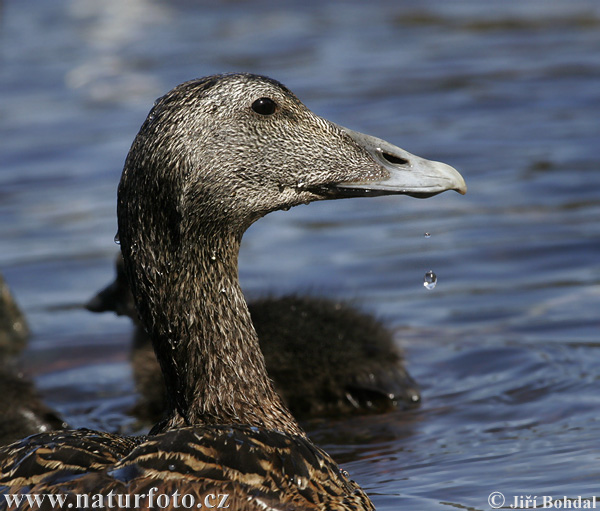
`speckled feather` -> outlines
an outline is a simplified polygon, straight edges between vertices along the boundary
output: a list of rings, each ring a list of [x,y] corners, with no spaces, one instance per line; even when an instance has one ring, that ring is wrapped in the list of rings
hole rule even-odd
[[[102,492],[104,496],[111,492],[123,495],[148,494],[151,488],[156,488],[155,494],[190,494],[199,502],[208,495],[228,495],[227,504],[234,510],[295,510],[316,508],[326,510],[374,509],[366,495],[327,455],[305,438],[256,428],[219,426],[215,427],[188,427],[150,437],[124,437],[85,430],[35,435],[0,451],[0,457],[11,452],[11,463],[5,463],[0,479],[0,494],[26,493],[64,494],[74,505],[77,494]],[[147,509],[148,499],[143,499],[139,510]]]

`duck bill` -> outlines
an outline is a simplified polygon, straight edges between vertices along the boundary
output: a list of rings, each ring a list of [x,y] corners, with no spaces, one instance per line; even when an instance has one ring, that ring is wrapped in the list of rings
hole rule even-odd
[[[424,159],[410,153],[383,140],[339,126],[341,130],[349,136],[358,145],[366,150],[375,161],[379,165],[388,171],[388,176],[382,179],[370,180],[367,175],[364,180],[339,183],[335,185],[336,192],[348,197],[401,194],[419,198],[427,198],[449,190],[454,190],[462,194],[466,194],[467,188],[466,184],[460,173],[449,165],[439,162]]]

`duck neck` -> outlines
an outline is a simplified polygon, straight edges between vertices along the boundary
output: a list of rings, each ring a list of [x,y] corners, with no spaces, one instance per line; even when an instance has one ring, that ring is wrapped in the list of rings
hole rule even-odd
[[[207,424],[244,424],[283,431],[293,434],[304,434],[273,388],[244,297],[239,284],[237,262],[241,237],[221,233],[210,236],[195,236],[194,242],[186,241],[164,261],[162,267],[155,263],[149,280],[154,280],[153,285],[145,287],[159,292],[156,296],[147,296],[142,301],[153,305],[141,316],[150,315],[145,322],[153,340],[154,348],[165,378],[170,404],[168,418],[155,431],[188,425]]]

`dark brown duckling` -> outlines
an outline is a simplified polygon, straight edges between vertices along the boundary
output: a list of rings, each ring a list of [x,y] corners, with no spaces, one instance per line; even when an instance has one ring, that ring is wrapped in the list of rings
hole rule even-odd
[[[118,226],[125,269],[142,324],[151,338],[164,375],[169,400],[168,417],[153,429],[151,437],[124,437],[85,430],[35,435],[0,450],[0,483],[4,492],[105,494],[112,489],[121,494],[155,493],[190,495],[228,494],[230,508],[238,510],[292,509],[366,510],[374,507],[364,492],[320,449],[312,444],[272,387],[238,280],[237,259],[243,233],[252,223],[269,212],[317,200],[384,194],[404,194],[426,197],[451,189],[466,192],[463,178],[450,166],[423,160],[381,140],[344,129],[311,113],[287,88],[272,79],[247,74],[213,76],[184,83],[158,100],[138,133],[127,158],[118,191]],[[137,508],[149,508],[147,497]]]
[[[29,328],[25,318],[12,295],[11,290],[0,273],[0,359],[4,360],[8,357],[16,355],[22,351],[26,345],[29,335]]]
[[[0,368],[0,409],[2,413],[0,417],[0,445],[7,445],[25,436],[44,432],[64,429],[68,427],[57,412],[44,403],[33,382],[12,366],[8,365]]]
[[[6,445],[24,436],[53,430],[67,428],[66,423],[60,418],[58,414],[43,402],[34,385],[27,377],[20,372],[14,359],[24,348],[29,336],[29,329],[25,318],[13,297],[8,286],[0,274],[0,429],[0,445]]]
[[[350,414],[381,413],[414,406],[420,402],[419,388],[404,366],[402,354],[395,344],[392,333],[371,315],[362,312],[344,302],[310,296],[291,295],[282,297],[269,297],[249,302],[248,306],[265,360],[268,374],[273,379],[275,388],[295,417],[301,419]],[[134,376],[140,398],[132,413],[143,421],[157,422],[166,408],[166,393],[160,370],[149,338],[139,324],[133,298],[126,280],[122,257],[116,258],[116,279],[88,302],[86,307],[93,312],[113,311],[119,315],[129,316],[136,325],[132,357]]]
[[[273,378],[275,386],[296,417],[304,419],[315,417],[362,413],[381,413],[418,404],[420,400],[418,386],[404,367],[402,355],[395,345],[391,332],[372,316],[361,312],[344,302],[336,302],[328,299],[303,296],[286,296],[279,298],[265,298],[248,304],[266,362],[269,375]]]

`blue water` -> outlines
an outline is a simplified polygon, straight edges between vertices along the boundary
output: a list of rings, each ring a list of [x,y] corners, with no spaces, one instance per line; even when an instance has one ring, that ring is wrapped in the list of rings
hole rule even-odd
[[[113,277],[116,187],[128,148],[155,98],[186,79],[219,72],[246,71],[267,74],[285,83],[315,112],[340,124],[381,137],[419,155],[448,162],[463,172],[470,189],[465,197],[451,192],[428,200],[394,197],[316,203],[268,216],[251,228],[245,237],[240,262],[242,284],[249,297],[272,291],[310,291],[354,300],[395,328],[411,372],[423,388],[423,405],[414,411],[319,424],[312,433],[370,493],[379,510],[489,509],[490,492],[503,492],[508,506],[516,496],[590,497],[599,494],[600,380],[600,5],[594,0],[505,0],[501,2],[365,1],[230,2],[53,0],[5,0],[0,36],[0,265],[34,332],[21,361],[47,400],[74,425],[128,432],[132,422],[125,412],[135,399],[128,355],[131,327],[127,319],[88,313],[80,305]],[[428,292],[422,285],[424,273],[432,268],[438,276],[437,288]]]

